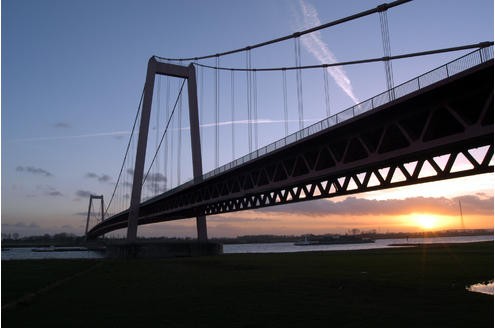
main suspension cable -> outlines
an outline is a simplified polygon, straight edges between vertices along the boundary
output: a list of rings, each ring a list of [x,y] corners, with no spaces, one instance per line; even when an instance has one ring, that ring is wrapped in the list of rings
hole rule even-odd
[[[398,0],[393,2],[383,4],[375,8],[364,11],[327,23],[311,28],[288,35],[263,42],[257,44],[220,53],[197,57],[183,58],[170,58],[155,56],[157,59],[168,61],[194,61],[211,58],[224,56],[244,51],[262,47],[294,38],[324,29],[363,17],[391,8],[404,4],[413,0]]]
[[[352,65],[359,64],[383,61],[400,59],[444,53],[478,48],[485,48],[494,45],[494,41],[487,41],[479,43],[466,45],[462,46],[438,49],[426,51],[411,53],[386,57],[380,57],[336,63],[329,63],[314,65],[297,66],[287,67],[256,68],[245,68],[223,67],[218,67],[197,63],[193,64],[197,66],[212,69],[239,71],[255,71],[259,72],[264,71],[277,71],[290,70],[326,68],[328,67]]]
[[[116,184],[109,202],[105,211],[105,213],[104,217],[106,217],[111,204],[114,198],[118,185],[120,181],[125,164],[129,151],[132,139],[135,129],[136,125],[141,109],[143,99],[144,95],[144,86],[143,89],[142,93],[136,114],[131,132],[131,134],[127,145],[126,150],[124,157],[117,180]]]

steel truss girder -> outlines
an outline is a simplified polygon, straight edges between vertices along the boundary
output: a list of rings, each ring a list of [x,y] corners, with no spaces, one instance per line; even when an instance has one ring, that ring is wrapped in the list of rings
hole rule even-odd
[[[144,224],[192,217],[200,215],[210,215],[344,195],[491,172],[495,169],[492,162],[494,148],[493,137],[493,61],[480,66],[354,118],[252,161],[206,180],[160,196],[141,204],[139,224]],[[124,212],[98,225],[89,233],[97,235],[126,226],[126,222],[120,220],[120,216],[126,217]],[[455,163],[463,157],[467,167],[458,167]]]

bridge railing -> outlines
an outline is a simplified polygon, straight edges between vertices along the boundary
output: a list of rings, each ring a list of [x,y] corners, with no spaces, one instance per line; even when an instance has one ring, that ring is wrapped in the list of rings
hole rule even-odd
[[[270,144],[229,163],[213,170],[203,175],[204,180],[278,149],[335,125],[366,112],[381,106],[394,100],[424,88],[439,81],[450,77],[468,69],[490,60],[493,59],[493,45],[476,50],[437,68],[399,85],[378,95],[364,101],[340,112]]]

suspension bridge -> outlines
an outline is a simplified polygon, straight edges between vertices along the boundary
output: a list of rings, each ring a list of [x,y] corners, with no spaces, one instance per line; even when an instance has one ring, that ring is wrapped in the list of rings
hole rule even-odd
[[[127,240],[132,243],[136,238],[138,225],[191,218],[196,218],[198,240],[207,241],[206,216],[344,195],[493,172],[493,41],[396,55],[391,54],[387,14],[389,10],[411,0],[400,0],[283,37],[226,52],[190,58],[166,58],[155,56],[150,58],[144,87],[116,185],[105,209],[101,198],[101,216],[91,226],[92,198],[89,206],[86,233],[89,240],[118,229],[127,228]],[[376,13],[379,17],[383,57],[302,65],[301,43],[319,40],[321,31]],[[386,86],[385,91],[364,101],[358,101],[344,80],[337,83],[354,105],[338,112],[331,106],[334,93],[329,81],[341,79],[343,67],[366,65],[383,62]],[[467,54],[401,84],[395,85],[392,64],[394,60],[467,50]],[[286,44],[293,49],[293,65],[262,67],[254,65],[254,57],[260,49]],[[324,118],[307,126],[310,117],[318,115]],[[280,124],[280,129],[267,128],[268,124]]]

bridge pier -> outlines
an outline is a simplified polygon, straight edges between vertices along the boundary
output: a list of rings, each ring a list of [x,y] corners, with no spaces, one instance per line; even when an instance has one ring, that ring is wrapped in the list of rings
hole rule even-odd
[[[207,242],[208,238],[207,236],[207,232],[206,217],[204,216],[199,216],[196,218],[197,232],[197,237],[199,242]]]
[[[148,62],[147,74],[145,83],[143,100],[135,163],[132,189],[128,220],[127,243],[134,243],[136,240],[143,181],[145,160],[149,127],[155,76],[156,74],[180,78],[187,79],[188,93],[190,129],[193,175],[196,183],[201,182],[203,178],[200,135],[197,92],[196,74],[194,65],[184,66],[169,64],[158,61],[155,57],[151,57]],[[196,218],[198,238],[198,241],[202,243],[207,242],[207,234],[206,217],[203,215]]]

